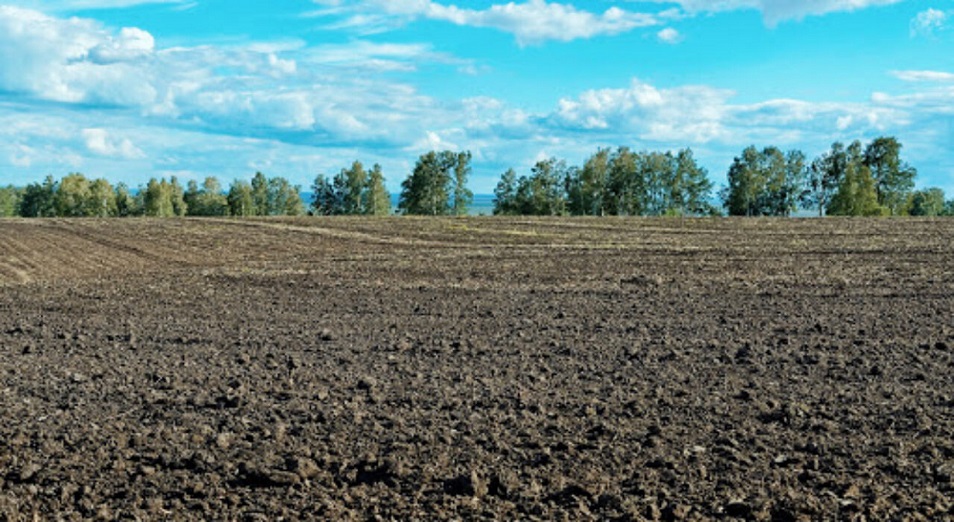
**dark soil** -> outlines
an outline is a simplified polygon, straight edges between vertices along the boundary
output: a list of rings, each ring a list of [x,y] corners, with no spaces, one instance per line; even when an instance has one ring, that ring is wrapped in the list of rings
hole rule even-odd
[[[954,220],[546,220],[476,219],[353,219],[234,221],[0,221],[0,520],[99,519],[345,520],[350,519],[655,520],[947,520],[954,515]]]

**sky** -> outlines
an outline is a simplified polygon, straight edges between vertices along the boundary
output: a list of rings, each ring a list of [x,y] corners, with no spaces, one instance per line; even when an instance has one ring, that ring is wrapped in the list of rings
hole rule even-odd
[[[903,158],[919,170],[918,186],[937,186],[954,195],[954,0],[514,0],[274,0],[0,0],[0,184],[19,185],[76,172],[138,187],[152,177],[177,177],[183,182],[214,176],[225,184],[260,171],[308,187],[318,174],[332,175],[356,160],[382,164],[389,189],[396,192],[420,155],[430,150],[470,150],[474,157],[471,189],[490,194],[502,173],[510,167],[525,175],[538,160],[556,156],[578,165],[599,148],[625,146],[638,150],[675,150],[690,147],[718,186],[733,158],[749,145],[799,149],[813,159],[834,143],[894,135],[904,144]]]

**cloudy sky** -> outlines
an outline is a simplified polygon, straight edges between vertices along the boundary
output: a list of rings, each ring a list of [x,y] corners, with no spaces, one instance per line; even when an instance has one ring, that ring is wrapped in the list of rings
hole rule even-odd
[[[395,191],[419,154],[432,149],[468,149],[475,154],[474,191],[488,194],[508,166],[525,173],[537,159],[556,155],[575,164],[601,146],[662,150],[691,147],[718,184],[733,157],[749,144],[801,149],[813,158],[834,142],[894,135],[905,145],[904,157],[920,170],[919,186],[938,185],[954,196],[954,0],[525,0],[275,0],[0,0],[0,183],[22,184],[75,171],[137,186],[152,177],[177,175],[183,181],[214,175],[225,183],[263,171],[308,186],[318,173],[333,173],[355,160],[383,164],[390,188]]]

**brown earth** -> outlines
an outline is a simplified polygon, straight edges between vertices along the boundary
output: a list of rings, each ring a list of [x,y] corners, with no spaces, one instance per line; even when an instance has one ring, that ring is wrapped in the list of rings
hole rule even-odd
[[[954,220],[550,220],[476,219],[399,219],[0,221],[0,520],[140,519],[291,520],[295,519],[786,520],[944,520],[954,515]]]

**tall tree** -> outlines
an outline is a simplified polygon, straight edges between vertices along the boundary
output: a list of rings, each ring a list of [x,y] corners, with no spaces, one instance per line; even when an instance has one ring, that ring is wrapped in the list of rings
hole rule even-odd
[[[472,154],[468,151],[458,153],[453,168],[454,173],[453,182],[453,194],[452,211],[454,215],[463,216],[467,214],[468,208],[473,203],[473,193],[467,186],[469,177],[472,170],[471,164],[472,160]]]
[[[112,186],[106,179],[99,178],[92,181],[89,185],[89,198],[86,204],[86,215],[93,217],[109,217],[118,215],[118,210],[116,196]]]
[[[90,197],[90,186],[89,181],[84,175],[77,173],[72,173],[62,178],[54,195],[54,207],[57,216],[64,217],[83,217],[87,216],[87,208]]]
[[[835,193],[847,168],[847,156],[844,145],[839,142],[834,142],[829,151],[814,160],[808,169],[806,174],[807,178],[800,197],[801,204],[805,207],[817,207],[819,217],[823,217],[832,197]]]
[[[130,192],[128,186],[120,181],[115,188],[114,198],[116,203],[116,215],[120,217],[127,217],[141,215],[143,211],[136,199]]]
[[[171,217],[175,216],[175,211],[173,206],[171,185],[165,179],[159,180],[153,178],[149,180],[143,194],[143,206],[145,215],[151,217]]]
[[[258,211],[253,190],[249,182],[242,180],[234,180],[230,187],[227,197],[230,215],[240,217],[256,216]]]
[[[762,211],[759,198],[765,181],[760,166],[761,155],[754,145],[745,149],[741,156],[735,158],[728,172],[728,182],[727,193],[724,197],[724,203],[729,215],[736,216],[754,216],[761,215]]]
[[[182,217],[187,216],[188,210],[184,195],[184,189],[181,185],[176,177],[172,176],[168,185],[168,195],[172,208],[173,216]]]
[[[368,176],[361,162],[359,161],[354,161],[350,169],[343,169],[340,175],[341,177],[342,203],[343,203],[342,214],[351,215],[365,214],[367,206],[367,194]]]
[[[13,186],[11,185],[6,187],[0,187],[0,217],[11,217],[19,215],[19,207],[21,195],[21,191]]]
[[[304,214],[304,205],[300,197],[300,187],[292,185],[285,177],[276,177],[268,180],[268,206],[266,215],[279,216],[298,216]]]
[[[312,186],[313,198],[311,207],[314,214],[325,216],[342,214],[343,204],[339,197],[340,195],[333,184],[324,174],[317,176]]]
[[[616,215],[642,215],[647,207],[647,192],[645,180],[640,169],[641,155],[621,146],[610,159],[608,168],[609,172],[607,195],[603,200],[609,214]]]
[[[20,210],[19,214],[24,217],[56,217],[55,196],[58,186],[58,184],[52,176],[48,174],[42,184],[38,183],[34,183],[30,184],[25,188],[20,201]]]
[[[430,151],[419,158],[412,173],[402,183],[402,189],[398,208],[405,214],[414,215],[448,215],[451,210],[450,194],[452,190],[452,177],[451,170],[455,166],[457,154],[447,151],[440,153]]]
[[[827,211],[828,215],[843,216],[875,216],[887,214],[888,210],[878,202],[876,183],[869,168],[863,159],[861,142],[855,142],[846,149],[846,168],[838,187],[829,204]]]
[[[905,213],[910,194],[915,185],[914,180],[917,174],[916,170],[901,159],[900,154],[903,145],[894,137],[880,137],[869,143],[864,152],[864,165],[869,168],[875,181],[879,204],[887,208],[891,215],[901,215]]]
[[[712,196],[713,184],[708,178],[707,171],[696,163],[692,150],[687,148],[678,152],[676,159],[676,166],[678,173],[676,177],[680,182],[678,200],[680,204],[679,213],[693,215],[711,215],[717,212],[710,202]]]
[[[367,205],[366,214],[374,216],[386,216],[390,214],[391,210],[391,197],[385,186],[385,180],[382,168],[379,164],[375,164],[368,176],[367,193]]]
[[[262,172],[256,172],[251,182],[252,197],[254,208],[253,215],[260,216],[269,216],[269,202],[268,179]]]
[[[606,212],[607,189],[609,185],[611,154],[609,149],[600,149],[593,155],[587,159],[582,168],[576,171],[577,176],[572,176],[568,179],[567,188],[567,208],[571,214],[580,215],[603,216]]]
[[[194,216],[225,216],[229,214],[229,204],[227,196],[223,191],[222,187],[217,178],[209,176],[204,179],[201,188],[195,180],[190,180],[186,194],[186,203],[189,215]]]
[[[509,168],[502,176],[494,190],[494,215],[515,215],[519,214],[519,205],[517,199],[517,175],[513,168]]]

